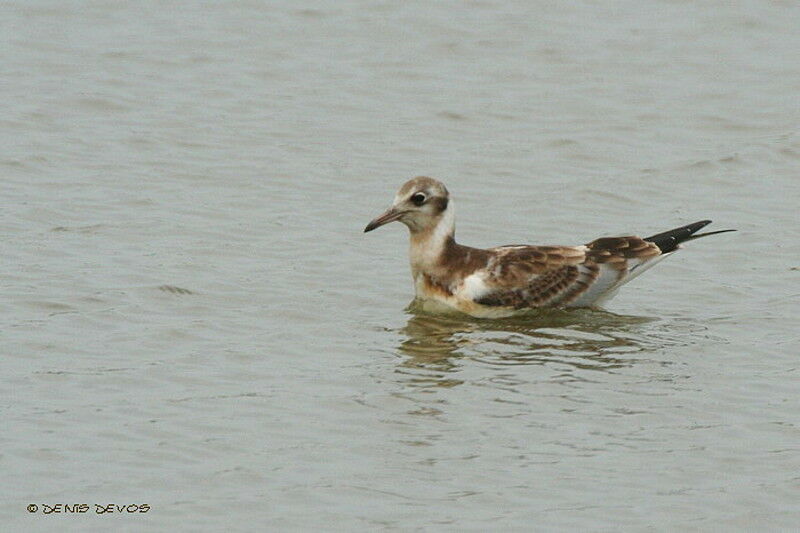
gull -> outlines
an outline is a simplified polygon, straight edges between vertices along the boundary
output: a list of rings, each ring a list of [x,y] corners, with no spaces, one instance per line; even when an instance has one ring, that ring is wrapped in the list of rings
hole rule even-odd
[[[508,245],[485,249],[474,248],[455,243],[454,205],[444,184],[432,178],[421,176],[409,180],[399,189],[390,208],[370,222],[363,231],[368,232],[396,220],[405,224],[410,232],[410,263],[416,298],[423,302],[423,308],[438,310],[456,310],[478,318],[495,318],[512,316],[543,307],[599,307],[615,295],[619,288],[679,249],[682,242],[734,230],[696,233],[712,221],[703,220],[648,237],[627,236],[599,238],[585,245],[569,246]]]

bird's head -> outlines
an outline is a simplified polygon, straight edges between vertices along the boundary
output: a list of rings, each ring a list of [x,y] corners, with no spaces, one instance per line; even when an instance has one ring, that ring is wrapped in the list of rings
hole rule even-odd
[[[398,191],[390,208],[370,222],[363,231],[368,232],[394,221],[399,221],[406,225],[413,234],[435,228],[452,210],[448,190],[440,181],[427,177],[416,177],[406,182]]]

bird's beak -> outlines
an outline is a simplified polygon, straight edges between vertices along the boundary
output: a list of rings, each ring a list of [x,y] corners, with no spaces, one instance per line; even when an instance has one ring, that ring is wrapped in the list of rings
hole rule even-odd
[[[404,213],[403,211],[400,211],[393,207],[391,207],[386,211],[382,214],[374,219],[365,227],[364,232],[368,232],[388,223],[398,220]]]

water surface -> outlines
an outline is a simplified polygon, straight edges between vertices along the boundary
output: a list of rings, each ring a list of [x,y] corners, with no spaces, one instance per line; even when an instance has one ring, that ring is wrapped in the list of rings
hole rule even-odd
[[[3,185],[0,335],[2,339],[0,520],[11,530],[172,530],[505,531],[790,530],[800,521],[798,362],[800,283],[799,7],[791,2],[690,3],[572,2],[554,6],[489,0],[444,3],[310,2],[167,4],[156,2],[10,2],[0,8],[3,61],[0,173]],[[363,236],[363,225],[387,206],[400,183],[422,173],[445,181],[457,205],[459,241],[476,247],[511,243],[576,244],[614,233],[650,234],[707,217],[741,231],[698,241],[627,286],[605,311],[544,312],[524,319],[488,321],[426,315],[412,306],[405,229],[397,224]],[[84,503],[150,504],[146,515],[29,515],[27,504]]]

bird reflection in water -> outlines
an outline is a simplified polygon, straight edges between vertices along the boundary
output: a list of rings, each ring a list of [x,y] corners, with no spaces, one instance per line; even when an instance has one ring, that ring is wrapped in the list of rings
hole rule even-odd
[[[567,365],[569,370],[608,371],[633,365],[643,353],[663,345],[665,340],[647,326],[658,320],[648,317],[619,315],[603,311],[584,309],[567,311],[555,309],[538,310],[529,316],[490,320],[474,319],[465,315],[434,315],[422,310],[417,302],[412,302],[407,310],[411,315],[405,327],[398,330],[404,337],[397,348],[403,359],[397,371],[413,375],[412,382],[421,386],[453,387],[463,382],[452,375],[463,366],[465,358],[495,367],[514,365]]]

